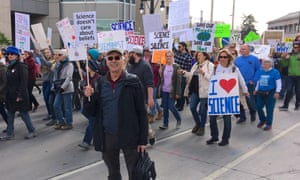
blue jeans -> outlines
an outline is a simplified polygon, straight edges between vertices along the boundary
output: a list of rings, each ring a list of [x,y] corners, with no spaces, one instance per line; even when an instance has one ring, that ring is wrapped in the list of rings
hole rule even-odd
[[[191,98],[190,107],[191,112],[195,122],[199,127],[204,128],[206,123],[207,117],[207,103],[208,99],[206,98],[199,98],[199,97],[196,93],[192,93],[190,97]],[[197,111],[197,107],[200,102],[199,111]]]
[[[275,106],[276,101],[274,97],[274,92],[276,91],[272,91],[269,95],[265,96],[259,95],[256,96],[256,105],[259,118],[260,121],[262,122],[266,122],[267,125],[271,126],[272,124],[273,118],[273,114]],[[264,105],[266,108],[266,116],[263,109],[264,107]]]
[[[254,97],[253,93],[255,89],[255,85],[253,84],[247,84],[248,91],[250,95],[250,97],[246,97],[246,101],[248,106],[251,117],[255,117],[256,113],[255,96]],[[242,106],[240,109],[240,119],[246,120],[246,115],[245,110]]]
[[[181,117],[178,111],[175,107],[175,101],[170,97],[170,93],[168,92],[162,92],[163,111],[164,112],[163,117],[164,115],[164,121],[163,119],[164,126],[168,127],[169,119],[169,109],[173,114],[174,116],[177,121],[177,122],[181,122]]]
[[[25,124],[27,128],[28,132],[34,132],[35,130],[35,129],[32,124],[31,119],[28,112],[26,111],[24,112],[20,112],[20,115]],[[9,136],[13,135],[14,127],[15,112],[9,112],[8,110],[8,118],[7,135]]]
[[[49,98],[50,94],[51,84],[49,81],[44,81],[42,84],[42,88],[43,96],[46,107],[48,114],[48,115],[52,115],[52,114],[49,103]]]
[[[153,89],[153,93],[154,105],[151,109],[150,107],[150,115],[155,116],[156,112],[157,109],[157,113],[158,112],[162,111],[160,106],[158,102],[156,96],[157,98],[157,89],[158,91],[157,87],[154,87]]]
[[[49,98],[49,102],[48,100],[49,104],[49,109],[51,113],[53,121],[54,120],[56,119],[54,108],[54,102],[56,94],[56,93],[50,91]]]
[[[73,112],[72,105],[72,99],[73,93],[69,93],[65,94],[57,93],[55,97],[54,104],[54,108],[56,119],[57,119],[59,123],[65,123],[69,125],[72,125],[73,121],[72,110]]]
[[[288,76],[287,81],[287,89],[286,96],[284,100],[284,106],[287,107],[289,106],[289,103],[293,96],[294,91],[295,92],[296,98],[295,107],[299,107],[300,105],[300,76]]]
[[[82,105],[81,108],[81,112],[83,115],[84,116],[88,119],[88,126],[86,127],[85,134],[83,139],[83,143],[84,142],[90,145],[91,145],[91,143],[93,136],[93,130],[94,124],[96,120],[96,117],[90,116],[89,117],[83,112],[85,112],[84,107],[84,105]]]
[[[231,115],[223,115],[224,128],[223,130],[222,141],[228,142],[230,137],[231,131]],[[211,135],[212,139],[217,140],[219,135],[219,133],[217,123],[217,116],[210,116],[210,125]]]

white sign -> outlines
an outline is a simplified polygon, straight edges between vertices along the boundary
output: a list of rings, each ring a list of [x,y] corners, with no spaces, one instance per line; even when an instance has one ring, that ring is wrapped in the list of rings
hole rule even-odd
[[[144,36],[142,35],[131,35],[133,36],[128,36],[127,39],[127,49],[129,50],[136,46],[144,47],[142,46],[144,46]]]
[[[190,20],[190,0],[182,0],[178,1],[174,1],[170,2],[169,6],[169,10],[168,23],[169,30],[173,32],[176,31],[189,28]]]
[[[153,32],[149,33],[149,46],[150,51],[157,50],[171,50],[172,48],[172,39],[169,31],[165,31],[161,32]]]
[[[15,46],[20,49],[25,50],[30,50],[30,18],[28,14],[19,13],[15,12]]]
[[[205,23],[198,23],[194,28],[194,39],[192,45],[192,50],[206,52],[212,52],[214,43],[214,38],[215,24]]]
[[[42,23],[39,23],[31,25],[31,28],[33,32],[33,34],[35,38],[35,39],[40,46],[41,50],[42,49],[48,48],[47,38],[45,32],[43,28]]]
[[[270,56],[270,52],[271,46],[269,45],[254,44],[250,44],[252,45],[249,45],[250,49],[250,54],[251,54],[258,57],[260,59],[264,59]]]
[[[76,34],[77,39],[77,43],[82,44],[96,44],[97,42],[97,37],[96,18],[96,12],[94,11],[89,11],[87,12],[79,12],[73,13],[74,22],[74,26]]]
[[[106,52],[111,49],[113,48],[126,49],[126,42],[125,31],[104,31],[98,33],[98,46],[99,52]]]
[[[239,105],[240,107],[239,98],[239,87],[237,73],[220,73],[222,74],[217,74],[212,76],[210,81],[210,85],[208,97],[208,115],[222,115],[239,114],[240,110]]]
[[[275,48],[275,52],[282,53],[291,53],[293,48],[293,42],[286,42],[284,43],[277,43],[276,47]]]
[[[68,55],[70,60],[73,61],[86,60],[87,58],[87,49],[85,45],[81,44],[72,43],[70,47],[66,50],[68,50]]]
[[[239,31],[232,31],[231,33],[230,42],[233,43],[240,44],[242,41],[241,36],[241,32]]]
[[[149,44],[149,33],[152,32],[162,31],[163,30],[163,26],[161,22],[160,15],[156,14],[149,14],[147,15],[143,15],[143,22],[144,30],[145,40],[145,44]]]

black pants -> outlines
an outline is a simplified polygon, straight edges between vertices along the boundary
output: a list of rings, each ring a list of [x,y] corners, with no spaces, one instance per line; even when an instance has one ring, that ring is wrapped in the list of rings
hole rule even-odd
[[[106,147],[105,152],[101,155],[103,155],[103,159],[108,169],[109,173],[108,180],[120,180],[122,179],[120,171],[120,161],[119,157],[121,149],[117,147],[118,137],[114,135],[106,133],[105,136],[106,136],[105,141],[106,142],[105,147]],[[136,148],[133,149],[122,149],[124,155],[128,173],[129,178],[127,179],[132,180],[132,172],[135,166],[138,159],[139,155]]]
[[[30,101],[30,109],[32,109],[32,103],[34,106],[38,106],[39,104],[36,99],[35,96],[34,97],[32,90],[33,92],[34,83],[35,85],[35,80],[29,80],[28,83],[28,90]]]

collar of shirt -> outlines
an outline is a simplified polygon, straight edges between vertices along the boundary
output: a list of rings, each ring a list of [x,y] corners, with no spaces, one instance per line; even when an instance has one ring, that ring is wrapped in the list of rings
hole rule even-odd
[[[107,78],[109,82],[110,82],[113,89],[115,89],[117,82],[121,79],[122,75],[122,74],[119,76],[117,80],[113,81],[111,78],[110,74],[108,74]]]

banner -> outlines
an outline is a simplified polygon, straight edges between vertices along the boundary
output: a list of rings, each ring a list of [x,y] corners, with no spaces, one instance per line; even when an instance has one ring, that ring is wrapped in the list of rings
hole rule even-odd
[[[150,51],[157,50],[171,50],[172,48],[172,39],[169,31],[165,31],[161,32],[150,32],[149,35],[149,46]]]
[[[239,91],[239,87],[237,73],[222,73],[220,74],[214,75],[211,77],[208,98],[208,115],[224,115],[239,114],[240,112]]]
[[[128,36],[127,39],[127,50],[131,50],[134,46],[139,46],[143,48],[144,44],[144,36],[142,35],[130,35],[132,36]]]
[[[121,30],[122,31],[107,31],[99,32],[98,35],[98,48],[100,52],[106,52],[111,49],[114,48],[127,49],[126,44],[126,42],[125,31]]]
[[[79,12],[73,13],[74,25],[75,30],[78,44],[83,44],[87,45],[90,44],[92,45],[97,43],[97,37],[96,18],[96,12],[94,11],[88,11],[86,12]]]
[[[231,28],[230,24],[216,24],[214,37],[217,38],[230,37],[231,32]]]
[[[194,39],[192,43],[192,50],[206,52],[212,52],[214,43],[214,36],[215,26],[214,24],[206,23],[198,23],[194,28]]]
[[[30,18],[28,14],[19,13],[15,12],[15,46],[20,49],[25,50],[30,50]]]
[[[32,33],[33,31],[34,38],[37,42],[38,43],[39,43],[41,49],[49,48],[48,47],[47,38],[43,27],[42,24],[43,23],[39,23],[31,25]]]

